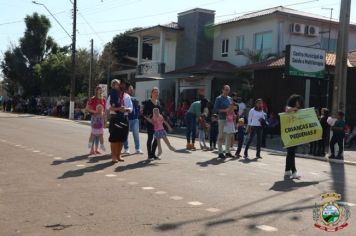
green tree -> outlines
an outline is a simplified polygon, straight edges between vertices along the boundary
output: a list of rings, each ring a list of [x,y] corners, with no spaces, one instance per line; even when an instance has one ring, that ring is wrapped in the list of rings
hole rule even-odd
[[[42,82],[39,76],[35,74],[39,72],[38,66],[35,68],[37,64],[39,64],[52,53],[56,53],[59,49],[57,45],[52,38],[48,36],[48,32],[51,26],[49,19],[46,16],[35,13],[32,15],[27,15],[25,18],[26,29],[24,33],[24,36],[19,39],[19,46],[12,47],[7,50],[4,55],[4,59],[1,63],[1,67],[6,81],[9,86],[13,86],[13,88],[6,88],[14,93],[15,93],[18,88],[22,88],[25,95],[39,95],[41,92],[41,86]]]
[[[130,37],[128,34],[141,29],[143,28],[134,28],[132,29],[124,32],[115,36],[112,41],[112,49],[114,53],[114,55],[117,61],[120,61],[124,56],[137,57],[138,45],[138,39],[134,37]],[[152,57],[152,46],[149,45],[144,43],[143,46],[143,58],[146,58],[151,59]]]

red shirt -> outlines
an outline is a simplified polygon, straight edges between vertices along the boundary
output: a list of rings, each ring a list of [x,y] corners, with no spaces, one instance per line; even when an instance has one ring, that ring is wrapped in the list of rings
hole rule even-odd
[[[96,111],[96,107],[99,105],[102,105],[103,107],[103,111],[105,111],[105,99],[98,99],[94,96],[90,98],[88,102],[88,106],[89,105],[91,109]]]

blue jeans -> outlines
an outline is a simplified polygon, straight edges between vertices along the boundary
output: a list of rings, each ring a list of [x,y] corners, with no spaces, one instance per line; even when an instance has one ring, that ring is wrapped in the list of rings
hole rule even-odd
[[[194,144],[196,136],[196,132],[197,120],[196,115],[193,113],[188,112],[186,115],[186,122],[187,130],[186,135],[187,143],[190,143],[191,140],[193,144]]]
[[[133,120],[129,120],[129,126],[130,132],[131,130],[133,135],[135,146],[135,151],[140,150],[139,132],[139,119],[135,119]],[[126,142],[124,142],[124,149],[127,150],[129,149],[128,142],[128,138]]]

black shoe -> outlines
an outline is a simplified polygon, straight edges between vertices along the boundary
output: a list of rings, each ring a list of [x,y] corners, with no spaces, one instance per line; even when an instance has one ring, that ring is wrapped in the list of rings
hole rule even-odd
[[[341,160],[345,159],[344,158],[342,155],[338,155],[336,158],[336,159]]]
[[[154,160],[161,160],[161,158],[160,158],[155,155],[153,157]]]
[[[329,159],[335,159],[336,158],[335,155],[331,155],[330,154]]]
[[[225,156],[226,158],[230,157],[228,158],[233,158],[234,156],[230,153],[226,153]]]
[[[259,159],[264,159],[259,155],[257,155],[256,158]]]
[[[244,158],[248,159],[246,158],[248,158],[248,154],[246,153],[244,153]]]
[[[238,159],[242,156],[238,153],[235,153],[235,157]]]
[[[225,159],[226,158],[224,154],[223,153],[219,153],[218,158],[219,159]]]

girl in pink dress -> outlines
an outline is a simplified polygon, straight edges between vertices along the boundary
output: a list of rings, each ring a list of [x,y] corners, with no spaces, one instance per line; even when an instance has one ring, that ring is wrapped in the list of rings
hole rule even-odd
[[[160,140],[163,139],[166,144],[171,151],[176,151],[176,150],[170,143],[168,139],[167,134],[164,128],[163,124],[165,124],[168,128],[168,129],[171,133],[172,129],[171,126],[165,121],[163,117],[160,113],[158,108],[154,108],[153,110],[153,114],[152,119],[148,120],[153,124],[154,128],[154,137],[157,141],[157,143],[158,151],[157,156],[160,156],[162,153],[162,149]]]

